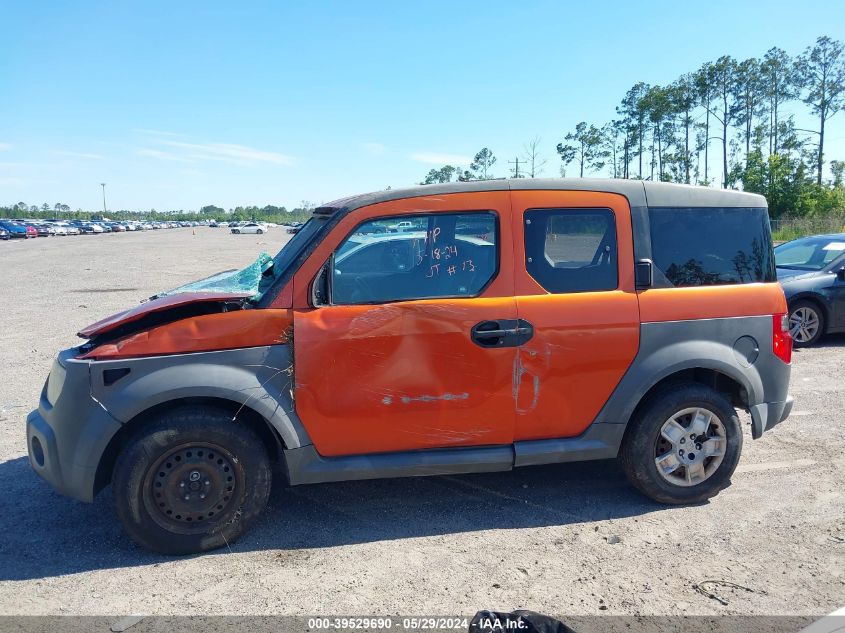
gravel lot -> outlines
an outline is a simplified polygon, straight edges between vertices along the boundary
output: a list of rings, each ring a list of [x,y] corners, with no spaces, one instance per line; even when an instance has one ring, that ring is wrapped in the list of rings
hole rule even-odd
[[[90,506],[58,496],[31,471],[25,456],[24,417],[35,405],[55,353],[75,340],[72,334],[83,326],[157,292],[223,269],[246,265],[261,249],[273,253],[288,237],[278,228],[265,235],[230,235],[226,229],[199,228],[132,233],[32,240],[0,243],[4,305],[0,327],[0,613],[11,614],[468,614],[482,608],[505,610],[528,608],[552,614],[771,614],[822,615],[845,605],[845,392],[845,337],[830,338],[822,347],[795,353],[792,388],[796,403],[792,418],[756,442],[748,436],[733,486],[706,505],[666,509],[635,494],[614,462],[539,467],[498,474],[344,483],[275,490],[262,522],[230,549],[202,556],[172,559],[148,554],[125,538],[112,512],[109,489]],[[692,584],[707,579],[725,580],[754,590],[716,588],[728,605],[696,593]]]

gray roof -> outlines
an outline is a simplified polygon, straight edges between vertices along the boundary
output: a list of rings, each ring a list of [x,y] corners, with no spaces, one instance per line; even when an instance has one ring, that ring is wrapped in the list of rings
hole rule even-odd
[[[521,190],[568,190],[616,193],[625,196],[632,207],[642,206],[657,207],[768,207],[764,196],[752,193],[698,186],[636,180],[588,178],[548,178],[544,179],[509,179],[461,182],[419,186],[368,193],[337,200],[320,207],[319,211],[327,212],[348,211],[356,208],[387,201],[407,198],[465,192]]]

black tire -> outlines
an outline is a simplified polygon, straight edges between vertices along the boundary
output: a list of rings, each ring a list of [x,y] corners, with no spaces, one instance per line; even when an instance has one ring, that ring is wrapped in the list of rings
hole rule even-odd
[[[789,321],[791,329],[796,313],[800,310],[814,314],[818,321],[818,325],[814,335],[803,340],[799,340],[801,336],[797,338],[793,334],[793,343],[794,347],[799,348],[807,347],[817,344],[824,334],[826,325],[824,312],[820,308],[818,304],[808,300],[798,300],[789,306]]]
[[[649,498],[664,504],[695,504],[711,498],[730,485],[731,477],[739,461],[743,440],[741,424],[734,408],[722,393],[698,383],[680,383],[671,385],[652,396],[628,425],[620,452],[621,465],[632,485]],[[724,430],[724,452],[721,463],[716,466],[714,471],[701,482],[687,486],[672,483],[661,475],[655,462],[659,441],[664,442],[660,432],[664,424],[677,413],[686,409],[699,407],[706,409],[718,418]],[[711,457],[704,461],[714,463]]]
[[[129,442],[118,456],[113,473],[113,496],[116,513],[130,537],[144,547],[160,553],[175,555],[198,553],[233,543],[255,520],[266,505],[271,487],[272,473],[266,449],[260,438],[244,424],[233,420],[231,414],[211,407],[194,406],[167,411],[143,427]]]
[[[262,229],[258,229],[257,232],[257,234],[262,235],[264,231]]]

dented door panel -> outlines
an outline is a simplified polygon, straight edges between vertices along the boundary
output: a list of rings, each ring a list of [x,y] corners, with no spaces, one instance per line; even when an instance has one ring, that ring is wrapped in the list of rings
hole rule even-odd
[[[294,277],[295,406],[321,456],[334,456],[461,446],[510,444],[513,440],[516,346],[484,346],[473,341],[473,328],[484,321],[511,322],[517,319],[513,290],[513,270],[509,191],[496,191],[403,199],[359,208],[341,220]],[[498,269],[479,297],[409,300],[373,305],[309,305],[310,285],[336,248],[361,223],[379,217],[492,210],[498,218]]]
[[[520,348],[517,364],[517,380],[515,440],[526,440],[578,436],[593,422],[635,357],[639,346],[639,310],[633,275],[633,253],[630,211],[627,200],[621,195],[589,192],[545,191],[516,191],[512,193],[516,298],[518,316],[532,325],[535,335]],[[618,285],[616,290],[593,292],[549,293],[526,272],[526,255],[523,229],[526,209],[611,209],[615,220],[617,249]]]
[[[636,297],[620,291],[569,295],[541,295],[518,297],[519,316],[534,325],[535,336],[519,350],[519,382],[515,439],[521,440],[576,436],[583,432],[595,419],[636,355],[639,341]]]
[[[456,446],[508,444],[513,440],[513,371],[516,358],[516,347],[485,349],[472,342],[469,334],[474,325],[495,316],[513,320],[516,311],[512,297],[483,299],[424,300],[372,306],[335,306],[295,312],[295,348],[296,408],[320,454],[330,456]]]

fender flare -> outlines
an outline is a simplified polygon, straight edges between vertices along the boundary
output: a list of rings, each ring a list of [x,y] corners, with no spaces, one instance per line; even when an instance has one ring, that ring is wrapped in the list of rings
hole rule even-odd
[[[296,413],[291,393],[292,383],[292,349],[285,344],[264,347],[120,360],[91,362],[91,395],[111,415],[124,425],[154,407],[184,398],[212,398],[226,400],[249,408],[259,415],[277,431],[286,449],[310,445],[311,441]],[[102,373],[111,369],[129,369],[128,373],[108,387]]]
[[[687,340],[656,347],[653,352],[643,355],[641,350],[597,417],[596,422],[619,424],[627,424],[641,401],[654,386],[673,375],[686,370],[697,369],[711,370],[723,374],[737,383],[746,391],[749,406],[762,402],[763,384],[758,370],[755,366],[739,368],[732,347],[721,342],[710,340]]]

